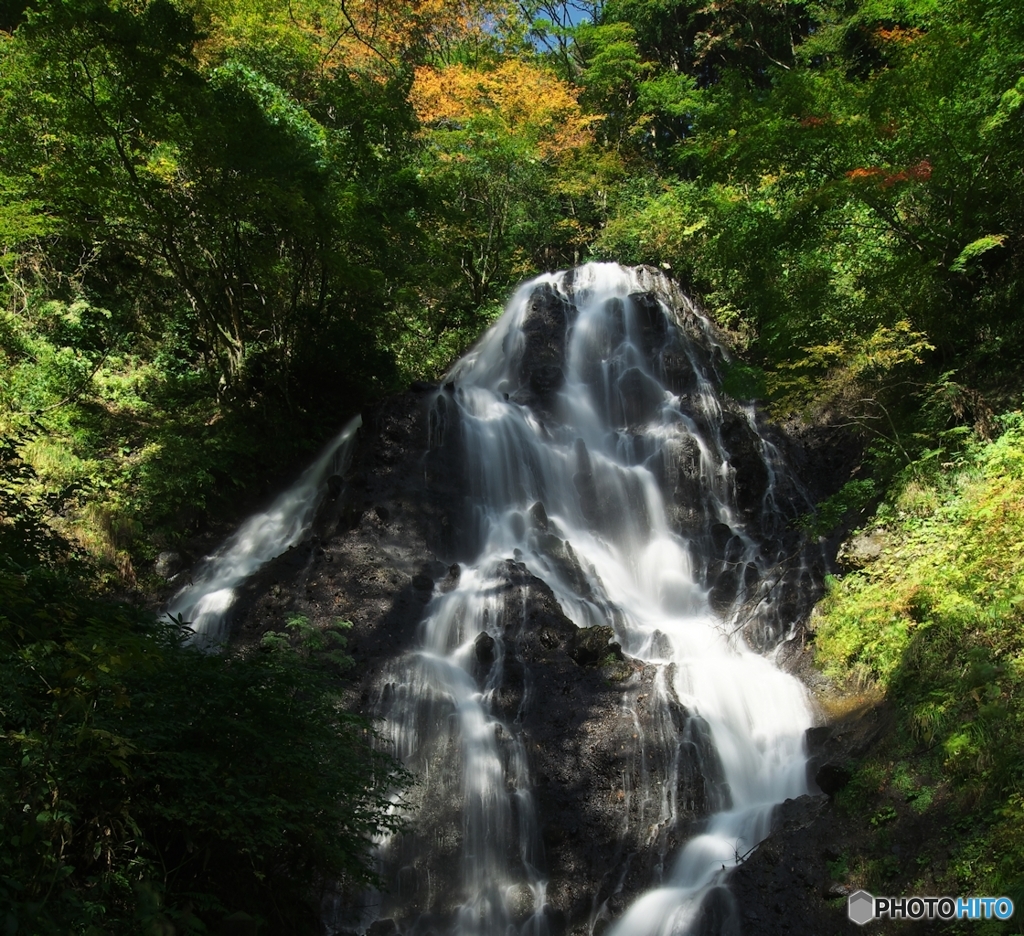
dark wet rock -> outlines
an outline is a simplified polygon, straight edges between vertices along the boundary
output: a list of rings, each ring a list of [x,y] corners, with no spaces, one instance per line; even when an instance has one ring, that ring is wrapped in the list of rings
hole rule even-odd
[[[662,304],[656,296],[650,293],[632,293],[629,298],[635,310],[637,323],[640,331],[640,343],[645,355],[652,356],[663,347],[668,336],[668,322]]]
[[[817,820],[827,805],[827,799],[823,796],[807,794],[796,798],[788,799],[777,808],[775,819],[776,827],[781,829],[785,832],[794,832],[808,827]]]
[[[393,919],[388,918],[375,921],[366,931],[366,936],[400,936],[400,931],[396,923]]]
[[[438,589],[441,593],[446,593],[451,591],[458,585],[461,575],[461,568],[458,563],[454,563],[448,567],[444,578],[440,583]]]
[[[738,507],[748,515],[755,514],[762,506],[768,483],[768,473],[757,437],[751,429],[747,420],[738,414],[726,412],[722,417],[721,432],[723,443],[729,454],[729,461],[735,472],[734,481]]]
[[[531,391],[539,397],[548,398],[564,384],[565,376],[562,368],[555,365],[536,365],[530,369],[528,384]]]
[[[671,642],[667,635],[658,630],[653,633],[650,654],[651,658],[656,659],[670,659],[672,654],[672,647]]]
[[[733,538],[733,532],[730,526],[724,523],[716,522],[711,527],[711,533],[712,539],[716,552],[724,558],[726,553],[727,546]]]
[[[862,711],[856,710],[850,715],[832,724],[810,728],[806,734],[806,747],[808,755],[807,772],[809,786],[817,785],[824,793],[837,792],[850,778],[854,763],[867,752],[888,729],[891,717],[885,707],[878,706]],[[823,775],[824,785],[817,781],[817,773],[826,768]]]
[[[697,820],[713,812],[729,808],[732,803],[731,793],[724,777],[724,769],[712,739],[709,725],[701,716],[689,713],[675,698],[671,708],[672,722],[679,736],[680,763],[679,768],[678,797],[682,817],[691,820]]]
[[[790,467],[802,481],[808,501],[805,510],[836,493],[857,470],[863,459],[864,438],[843,425],[809,424],[791,420],[779,427],[779,431],[770,437],[783,448]],[[850,526],[841,526],[832,532],[824,544],[829,554],[834,557],[842,539],[849,534]],[[846,524],[857,522],[855,516],[847,519]]]
[[[576,461],[576,471],[572,479],[579,498],[580,508],[584,516],[594,525],[600,525],[602,519],[601,510],[601,505],[596,485],[594,480],[593,469],[589,453],[583,439],[576,439],[574,446],[574,453]]]
[[[824,844],[836,837],[835,825],[839,820],[830,801],[824,796],[806,796],[784,802],[776,811],[775,831],[731,873],[726,883],[734,897],[741,917],[749,922],[746,932],[760,936],[819,936],[823,934],[852,934],[861,930],[847,919],[845,900],[839,900],[838,887],[829,874],[824,856]]]
[[[569,652],[572,659],[579,665],[583,666],[599,664],[609,658],[622,659],[621,646],[613,640],[614,636],[613,628],[609,626],[596,626],[577,630]]]
[[[579,597],[589,600],[594,596],[589,578],[584,572],[577,556],[570,543],[549,533],[541,533],[537,538],[537,546],[546,556],[552,569],[564,583],[570,586]]]
[[[420,569],[420,573],[429,577],[435,581],[442,579],[449,573],[450,569],[445,563],[435,559],[424,563]]]
[[[653,474],[667,494],[666,509],[669,521],[676,531],[686,536],[698,536],[705,532],[708,524],[707,499],[701,493],[701,459],[700,447],[694,438],[686,436],[672,441],[657,457],[648,463]]]
[[[709,890],[702,902],[695,922],[690,931],[694,936],[741,936],[742,928],[735,899],[725,886],[717,886]]]
[[[550,285],[544,284],[535,289],[528,303],[522,329],[523,345],[520,363],[521,386],[529,391],[529,395],[522,400],[544,408],[551,405],[553,394],[562,386],[564,379],[563,364],[568,330],[576,310]]]
[[[708,596],[712,609],[722,615],[728,615],[735,603],[738,596],[740,583],[734,569],[728,565],[723,565],[717,572],[712,580],[713,583]]]
[[[635,426],[642,425],[653,419],[664,401],[664,391],[654,380],[642,372],[639,368],[634,367],[626,370],[617,382],[621,412],[616,422],[626,426]]]
[[[805,745],[806,749],[809,754],[814,754],[823,749],[834,733],[832,725],[822,725],[808,728],[805,733]]]
[[[417,574],[413,576],[411,583],[414,589],[426,592],[431,592],[434,587],[434,581],[430,576],[422,574]]]
[[[474,643],[474,650],[477,661],[484,667],[490,667],[493,663],[495,659],[495,639],[489,634],[483,631],[476,639]]]
[[[326,483],[329,499],[333,501],[338,498],[342,491],[344,483],[343,478],[337,474],[332,474],[326,479]]]
[[[831,796],[843,789],[852,779],[852,774],[849,767],[841,764],[826,763],[817,770],[814,776],[815,782],[824,794]]]

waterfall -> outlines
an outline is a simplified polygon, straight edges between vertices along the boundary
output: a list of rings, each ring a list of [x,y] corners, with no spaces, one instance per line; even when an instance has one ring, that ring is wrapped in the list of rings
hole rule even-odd
[[[810,506],[752,408],[729,400],[719,389],[728,354],[712,325],[673,283],[653,269],[593,263],[573,271],[544,275],[520,287],[502,316],[437,388],[418,400],[424,448],[407,462],[419,480],[401,484],[435,500],[419,514],[444,530],[415,529],[434,551],[423,611],[411,646],[379,652],[363,682],[365,702],[387,743],[418,779],[406,799],[411,828],[379,843],[379,871],[387,887],[353,911],[352,895],[334,895],[324,904],[327,932],[379,936],[734,936],[742,931],[724,878],[770,831],[774,805],[806,792],[803,738],[812,716],[803,686],[773,662],[819,584],[805,544],[790,522]],[[226,639],[229,611],[244,578],[307,535],[331,477],[338,487],[358,423],[354,420],[270,509],[253,517],[195,572],[167,609],[191,621],[203,646]],[[362,498],[334,515],[349,517],[335,535],[360,549]],[[377,468],[395,463],[393,439]],[[352,473],[365,491],[367,464]]]
[[[192,572],[190,581],[173,596],[165,609],[165,613],[189,623],[194,633],[193,640],[199,646],[215,648],[227,640],[230,609],[236,600],[236,589],[265,564],[301,541],[309,531],[317,506],[328,486],[328,478],[339,475],[344,469],[361,418],[357,416],[349,422],[339,434],[327,444],[312,465],[306,469],[295,483],[276,498],[267,509],[251,516],[212,554],[204,559]]]
[[[602,641],[613,655],[619,648],[636,669],[623,683],[622,715],[634,725],[634,770],[623,780],[623,826],[640,817],[652,850],[660,850],[652,889],[636,901],[609,931],[616,936],[741,932],[727,895],[719,886],[725,872],[769,833],[773,805],[806,792],[803,738],[812,716],[803,686],[765,653],[787,636],[799,591],[811,577],[782,515],[799,498],[774,446],[760,435],[754,411],[726,401],[717,387],[726,353],[710,325],[674,286],[654,271],[594,263],[569,273],[546,275],[519,288],[502,317],[452,370],[431,411],[431,447],[455,446],[464,467],[459,576],[430,600],[416,645],[392,664],[382,680],[377,711],[401,758],[422,778],[415,802],[432,816],[432,830],[381,844],[382,867],[393,885],[381,913],[399,921],[402,933],[554,935],[562,926],[546,905],[549,874],[558,872],[546,858],[534,800],[528,713],[544,705],[519,658],[529,592],[544,584],[577,628],[612,627]],[[693,836],[673,857],[669,841],[685,813]],[[640,668],[653,671],[641,718],[636,702]],[[684,774],[703,802],[679,802]],[[610,915],[605,902],[593,901],[588,927]],[[510,679],[522,684],[512,707],[501,697]]]

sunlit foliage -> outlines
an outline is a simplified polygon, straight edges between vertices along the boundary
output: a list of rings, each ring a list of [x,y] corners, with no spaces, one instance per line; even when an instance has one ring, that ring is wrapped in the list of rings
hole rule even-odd
[[[836,679],[883,688],[895,711],[897,722],[888,751],[867,758],[862,770],[892,774],[893,761],[952,799],[949,814],[961,811],[970,818],[970,830],[958,839],[944,879],[938,878],[929,887],[1020,894],[1024,879],[1024,843],[1020,832],[1024,667],[1024,426],[1019,411],[1000,420],[1001,436],[991,443],[956,444],[962,433],[947,437],[947,444],[906,469],[867,526],[886,542],[882,557],[832,583],[816,622],[815,645],[818,662]],[[928,842],[925,857],[939,845]]]

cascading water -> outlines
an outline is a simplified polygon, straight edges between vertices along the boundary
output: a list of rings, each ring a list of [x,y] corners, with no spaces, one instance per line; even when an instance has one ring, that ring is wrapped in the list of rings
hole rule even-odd
[[[324,904],[328,932],[415,936],[581,936],[603,930],[616,936],[735,936],[741,929],[722,877],[770,831],[773,805],[806,791],[803,735],[812,718],[803,687],[771,660],[818,587],[809,550],[788,522],[809,507],[776,448],[760,431],[754,411],[729,400],[718,389],[726,355],[711,326],[677,288],[657,271],[596,264],[542,277],[520,287],[503,316],[427,399],[424,454],[410,456],[390,511],[378,503],[373,520],[403,510],[419,544],[369,539],[359,532],[370,488],[363,468],[354,471],[333,511],[316,514],[332,479],[336,496],[359,421],[351,422],[296,484],[206,559],[167,610],[192,622],[200,644],[214,646],[227,637],[227,613],[244,579],[332,518],[351,559],[373,551],[395,563],[376,580],[401,581],[417,548],[435,551],[411,584],[430,593],[412,646],[394,656],[396,634],[384,634],[371,661],[384,667],[362,683],[381,730],[419,781],[409,795],[411,829],[379,844],[380,873],[389,887],[354,910],[350,895],[335,895]],[[305,579],[334,582],[323,603],[333,615],[344,600],[336,578],[344,560]],[[397,597],[388,615],[372,612],[366,641],[410,603]],[[388,473],[397,459],[392,439],[374,469]]]
[[[190,581],[173,596],[164,612],[189,623],[194,633],[193,640],[197,645],[213,649],[228,638],[228,616],[236,597],[236,589],[262,566],[302,540],[309,531],[317,506],[327,487],[327,478],[339,476],[347,461],[355,434],[362,422],[357,416],[329,443],[310,467],[264,511],[253,515],[211,555],[205,558],[193,572]]]
[[[547,704],[531,688],[529,667],[518,661],[531,582],[544,582],[579,629],[612,625],[616,644],[636,668],[623,685],[623,715],[633,723],[632,767],[623,775],[623,825],[641,825],[654,860],[655,885],[613,925],[614,936],[740,932],[726,894],[717,885],[727,870],[769,833],[773,805],[806,792],[803,736],[812,718],[804,689],[763,654],[787,635],[799,591],[812,579],[782,515],[796,513],[777,450],[758,433],[754,412],[725,401],[716,387],[724,353],[709,324],[660,273],[595,263],[568,274],[546,275],[520,288],[500,320],[453,370],[431,409],[431,447],[457,447],[465,494],[457,539],[462,571],[428,604],[416,647],[393,662],[382,680],[377,711],[400,756],[422,779],[415,801],[432,816],[433,828],[382,844],[381,861],[391,889],[378,913],[398,921],[392,932],[467,936],[544,935],[566,927],[545,905],[549,872],[532,793],[529,712]],[[695,834],[673,858],[670,841],[685,816]],[[502,696],[514,664],[523,687],[511,709]],[[585,932],[610,915],[605,900],[594,898]],[[640,670],[649,674],[650,691],[636,694]]]

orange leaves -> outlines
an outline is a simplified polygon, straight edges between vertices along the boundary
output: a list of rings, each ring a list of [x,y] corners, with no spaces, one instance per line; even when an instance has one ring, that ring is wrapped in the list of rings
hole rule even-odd
[[[892,173],[887,169],[880,167],[859,167],[847,172],[846,177],[855,182],[876,181],[883,188],[888,188],[898,183],[907,182],[926,182],[931,178],[932,170],[932,165],[929,160],[923,159],[911,166],[896,173]]]
[[[591,127],[595,118],[583,114],[571,88],[548,70],[534,64],[517,60],[507,60],[491,71],[480,71],[458,64],[440,70],[425,66],[417,68],[410,98],[420,122],[429,127],[489,125],[504,133],[522,138],[537,147],[539,156],[558,160],[587,146],[593,139]]]
[[[419,120],[428,125],[455,120],[460,122],[469,118],[480,106],[488,91],[488,85],[483,76],[460,65],[456,65],[442,70],[424,66],[416,69],[414,82],[410,97]]]
[[[407,59],[410,52],[444,57],[452,47],[464,42],[476,43],[485,35],[487,22],[502,9],[499,0],[394,0],[348,0],[343,6],[356,35],[392,60]]]
[[[932,170],[932,166],[929,160],[924,159],[892,177],[890,184],[900,181],[927,181],[931,178]]]
[[[908,28],[897,25],[889,29],[880,27],[874,31],[874,36],[880,41],[886,43],[894,43],[902,45],[906,45],[920,38],[925,34],[924,31],[918,28]]]
[[[846,177],[854,181],[860,181],[877,178],[885,174],[887,171],[879,167],[859,167],[846,173]]]

